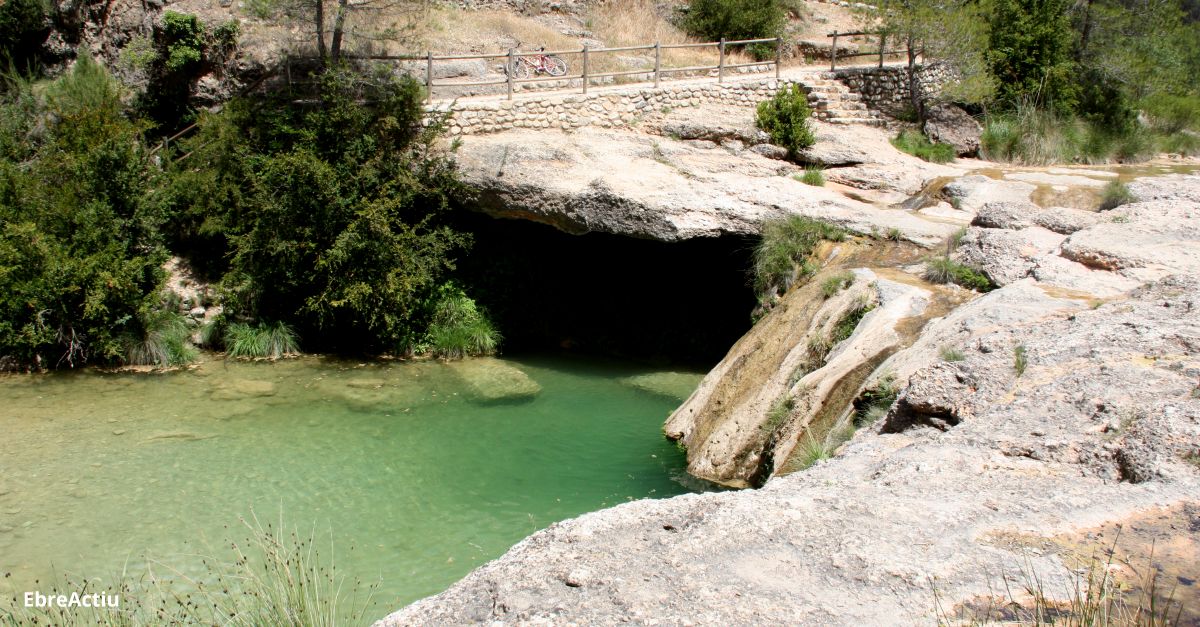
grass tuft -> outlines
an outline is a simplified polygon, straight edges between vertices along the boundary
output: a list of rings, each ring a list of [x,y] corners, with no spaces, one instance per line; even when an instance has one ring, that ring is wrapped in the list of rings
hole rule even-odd
[[[1135,202],[1136,198],[1125,184],[1115,180],[1108,183],[1103,190],[1102,195],[1101,202],[1098,208],[1099,211],[1107,211],[1123,205]]]
[[[955,157],[955,151],[952,145],[932,142],[922,133],[912,130],[904,130],[891,140],[892,145],[903,152],[913,155],[923,160],[935,163],[947,163],[953,161]]]
[[[806,432],[804,438],[802,438],[798,444],[798,451],[795,453],[797,461],[798,469],[803,470],[811,467],[819,462],[830,458],[835,447],[824,438],[819,439],[813,437],[811,433]]]
[[[824,186],[825,180],[823,173],[823,168],[811,166],[805,168],[804,173],[795,177],[798,181],[811,186]]]
[[[838,293],[840,291],[849,287],[854,283],[855,277],[854,273],[849,271],[844,271],[831,276],[824,280],[821,285],[823,297],[827,299]]]
[[[434,355],[446,359],[459,359],[469,356],[494,354],[498,348],[501,337],[499,332],[488,317],[464,291],[455,285],[451,284],[443,288],[442,294],[436,305],[433,320],[428,331],[428,342]]]
[[[927,261],[924,277],[931,282],[942,284],[955,283],[965,288],[985,292],[992,290],[996,286],[983,273],[976,269],[954,261],[946,256],[940,256]]]
[[[294,331],[290,326],[282,322],[252,324],[238,323],[229,324],[224,333],[224,343],[227,355],[234,358],[263,359],[278,359],[299,352],[298,340]]]
[[[1023,345],[1017,345],[1014,349],[1014,369],[1018,377],[1022,376],[1024,373],[1028,364],[1026,347]]]
[[[948,362],[960,362],[965,360],[965,355],[959,350],[955,348],[947,346],[943,346],[939,351],[939,355],[942,360]]]
[[[817,220],[800,216],[791,216],[785,219],[764,223],[762,238],[754,252],[754,277],[756,290],[761,293],[776,294],[788,290],[798,278],[810,276],[815,271],[815,267],[804,263],[822,240],[843,241],[847,232],[839,227]]]
[[[778,429],[786,420],[795,406],[794,398],[790,394],[787,394],[775,400],[768,410],[765,421],[762,426],[762,430],[769,434]]]
[[[193,362],[198,356],[199,352],[190,342],[191,328],[186,317],[174,311],[161,311],[153,314],[144,322],[144,332],[143,337],[127,340],[125,360],[129,365],[147,365],[161,367],[177,366]]]
[[[849,310],[842,316],[834,327],[830,340],[831,345],[835,345],[851,336],[864,316],[876,307],[873,303],[863,302],[859,302],[854,308]]]
[[[887,374],[879,379],[874,386],[863,391],[854,402],[853,427],[860,428],[871,425],[886,415],[899,394],[899,390],[893,375]]]

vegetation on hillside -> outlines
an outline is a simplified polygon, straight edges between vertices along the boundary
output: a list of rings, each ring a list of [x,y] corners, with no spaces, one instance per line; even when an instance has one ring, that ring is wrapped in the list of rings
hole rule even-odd
[[[178,306],[162,296],[163,262],[174,253],[219,284],[225,311],[221,330],[204,338],[236,355],[277,357],[297,350],[297,335],[313,350],[402,353],[429,347],[426,336],[450,337],[443,356],[494,352],[499,335],[461,288],[453,295],[457,310],[471,312],[464,324],[445,321],[440,298],[455,256],[470,245],[470,236],[446,226],[450,197],[459,190],[448,155],[432,147],[440,127],[421,124],[420,89],[412,80],[336,67],[323,72],[315,104],[279,97],[236,100],[200,119],[200,131],[173,151],[152,154],[144,139],[147,127],[127,105],[123,86],[89,57],[82,57],[70,73],[42,87],[14,77],[6,81],[0,113],[0,356],[8,367],[42,368],[90,363],[176,365],[194,358],[190,326],[175,313]]]
[[[816,266],[809,259],[821,241],[843,241],[847,231],[836,226],[814,219],[793,215],[785,219],[770,221],[764,224],[762,237],[755,250],[754,261],[754,281],[756,290],[760,293],[760,300],[765,302],[790,288],[799,278],[806,278],[816,272]]]
[[[689,3],[680,23],[688,33],[704,41],[765,39],[781,35],[786,19],[785,9],[779,0],[693,0]],[[774,54],[774,46],[767,44],[752,44],[748,51],[760,60]]]

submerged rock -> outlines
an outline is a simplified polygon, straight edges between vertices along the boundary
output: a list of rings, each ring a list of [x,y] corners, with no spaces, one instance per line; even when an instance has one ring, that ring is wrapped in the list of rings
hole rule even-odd
[[[249,398],[257,398],[274,396],[277,392],[276,383],[269,381],[242,379],[228,381],[221,381],[213,391],[212,400],[239,400]]]
[[[476,398],[488,402],[529,400],[541,392],[541,386],[524,372],[509,362],[489,357],[480,357],[448,362],[447,366],[464,381]]]
[[[623,384],[652,393],[682,401],[688,398],[697,387],[705,375],[692,372],[655,372],[632,376],[621,379]]]

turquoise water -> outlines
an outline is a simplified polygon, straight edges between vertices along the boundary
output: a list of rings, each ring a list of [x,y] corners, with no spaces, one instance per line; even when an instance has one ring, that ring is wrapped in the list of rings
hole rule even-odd
[[[2,596],[33,589],[56,573],[105,578],[127,566],[135,572],[149,559],[185,574],[202,574],[199,555],[212,555],[250,514],[311,529],[333,542],[337,566],[355,578],[380,582],[372,618],[438,591],[534,531],[562,519],[633,499],[666,497],[687,491],[683,455],[661,435],[662,421],[700,379],[697,374],[662,374],[615,363],[545,358],[478,362],[464,367],[434,363],[358,363],[307,358],[269,364],[210,361],[191,371],[161,374],[68,373],[0,378],[0,567]]]

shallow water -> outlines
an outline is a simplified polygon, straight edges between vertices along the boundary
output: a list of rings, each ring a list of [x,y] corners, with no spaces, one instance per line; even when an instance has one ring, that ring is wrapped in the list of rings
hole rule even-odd
[[[700,376],[671,373],[658,393],[647,369],[607,362],[537,358],[500,363],[501,381],[516,367],[542,387],[532,400],[488,401],[452,367],[437,363],[355,363],[306,358],[271,364],[210,361],[191,371],[149,375],[85,372],[0,378],[0,569],[0,594],[36,589],[54,573],[107,578],[128,563],[136,572],[146,555],[185,574],[202,574],[199,558],[232,537],[240,516],[255,514],[333,535],[337,566],[356,578],[381,582],[372,618],[441,589],[534,531],[562,519],[632,499],[666,497],[686,491],[683,454],[661,436],[661,423],[689,389],[679,379]]]

